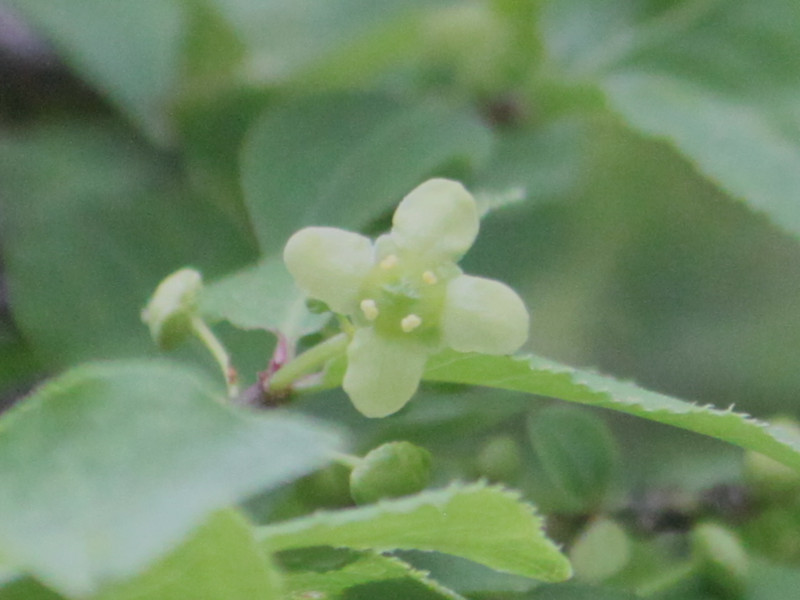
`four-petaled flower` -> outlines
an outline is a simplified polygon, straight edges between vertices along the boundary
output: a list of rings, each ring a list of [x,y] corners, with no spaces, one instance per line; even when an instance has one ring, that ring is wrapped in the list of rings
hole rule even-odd
[[[430,179],[405,196],[394,214],[392,231],[373,242],[365,236],[339,229],[326,227],[308,227],[292,235],[284,250],[284,261],[299,287],[310,296],[326,303],[333,312],[348,316],[356,328],[347,349],[348,364],[342,385],[357,409],[368,417],[383,417],[398,411],[410,400],[419,385],[428,356],[448,346],[456,351],[507,354],[517,351],[528,337],[528,313],[520,297],[507,285],[490,279],[464,275],[456,263],[472,245],[480,227],[476,201],[460,183],[444,179]]]

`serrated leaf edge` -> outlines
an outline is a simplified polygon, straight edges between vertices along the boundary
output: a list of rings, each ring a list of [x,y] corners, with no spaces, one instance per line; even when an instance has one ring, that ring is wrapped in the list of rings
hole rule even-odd
[[[484,356],[486,360],[511,360],[527,367],[528,372],[481,381],[458,378],[437,377],[436,372],[462,361],[467,361],[485,355],[452,353],[453,357],[432,366],[425,372],[425,379],[508,389],[530,393],[536,393],[513,385],[516,380],[525,381],[530,373],[543,372],[563,376],[566,383],[577,388],[576,393],[559,395],[542,392],[544,396],[623,412],[710,436],[766,455],[800,471],[800,438],[783,428],[755,418],[745,413],[735,412],[733,405],[724,410],[710,405],[700,405],[646,389],[629,380],[619,380],[590,369],[578,369],[530,354],[501,357]],[[753,428],[752,432],[759,436],[761,440],[748,440],[737,434],[732,435],[711,431],[706,427],[691,422],[691,415],[714,416],[727,423],[734,421],[739,425]],[[660,402],[675,403],[673,408],[650,408],[640,397],[650,395],[656,396]],[[619,385],[631,387],[630,394],[621,395],[610,387]],[[578,397],[580,392],[592,399]],[[589,381],[595,377],[599,381]]]
[[[364,521],[386,514],[407,514],[425,506],[444,507],[455,498],[468,494],[487,491],[499,494],[519,506],[536,525],[541,536],[540,542],[562,557],[561,548],[546,536],[542,517],[537,512],[535,506],[523,499],[520,492],[481,480],[473,483],[454,482],[442,489],[427,491],[408,497],[397,499],[385,499],[371,505],[344,509],[337,511],[317,511],[307,516],[276,524],[264,526],[256,534],[257,539],[274,551],[304,546],[271,546],[276,537],[288,535],[318,526],[329,527]],[[549,570],[541,569],[548,575],[539,579],[551,581],[561,581],[570,577],[572,573],[571,567],[564,556],[564,563],[567,568],[558,569],[554,564]],[[401,549],[428,550],[410,547],[406,548],[391,545],[375,547],[371,549],[381,552]],[[494,571],[519,574],[506,569],[490,566]],[[337,521],[331,525],[331,519]],[[337,547],[353,547],[345,545]]]

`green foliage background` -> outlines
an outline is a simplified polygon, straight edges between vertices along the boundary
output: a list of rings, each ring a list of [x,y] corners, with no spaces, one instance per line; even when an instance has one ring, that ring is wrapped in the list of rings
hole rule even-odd
[[[301,304],[276,259],[290,233],[313,223],[380,233],[398,199],[430,175],[462,179],[486,212],[478,242],[463,262],[466,271],[506,281],[522,294],[532,314],[530,351],[563,363],[608,373],[671,396],[764,417],[798,415],[800,345],[800,4],[792,0],[487,0],[483,1],[281,0],[4,0],[0,15],[6,31],[29,29],[45,46],[0,37],[0,236],[4,301],[0,324],[0,392],[8,405],[39,382],[81,363],[158,356],[138,315],[158,281],[178,267],[194,265],[214,284],[203,301],[248,384],[267,365],[274,343],[269,327],[301,335],[318,329],[321,319],[296,312]],[[558,397],[603,407],[630,400],[629,413],[707,433],[797,463],[796,451],[753,440],[748,423],[671,415],[662,397],[638,405],[639,393],[580,370],[566,389],[560,365],[537,363],[513,385],[464,389],[452,382],[490,384],[486,363],[462,371],[444,360],[431,366],[431,380],[405,411],[382,422],[366,422],[336,389],[300,400],[289,419],[298,449],[279,470],[257,468],[275,462],[270,444],[251,439],[253,429],[284,426],[216,412],[184,391],[218,374],[202,350],[190,345],[171,356],[175,363],[99,363],[64,383],[65,419],[2,430],[0,553],[34,573],[54,592],[29,579],[14,579],[0,591],[4,598],[88,597],[100,582],[141,572],[156,538],[172,549],[209,512],[322,466],[324,449],[308,445],[335,430],[350,450],[363,453],[382,441],[407,438],[434,451],[436,484],[479,476],[474,459],[497,436],[507,436],[522,449],[522,468],[502,477],[547,513],[574,515],[554,522],[550,536],[571,543],[584,518],[625,512],[637,497],[666,496],[692,514],[718,483],[753,491],[743,474],[741,449],[649,421],[585,407],[582,413],[612,432],[618,451],[599,500],[570,497],[563,489],[582,489],[568,457],[534,453],[522,423]],[[790,599],[800,574],[800,505],[793,499],[741,520],[718,507],[712,515],[740,533],[756,565],[741,591],[712,585],[695,573],[650,597]],[[540,586],[485,571],[470,580],[463,565],[438,554],[402,557],[466,596],[548,599],[625,598],[662,571],[649,565],[682,556],[670,539],[637,534],[634,565],[615,579]],[[253,535],[237,514],[219,513],[196,536],[261,564],[244,574],[218,557],[180,547],[202,569],[220,568],[220,581],[250,581],[207,598],[275,597],[274,572],[283,571],[287,595],[324,585],[286,559],[252,556]],[[404,563],[365,553],[358,545],[344,560],[350,582],[405,581],[392,592],[328,583],[332,597],[446,594]],[[348,503],[320,473],[249,501],[249,518],[264,522]],[[91,469],[91,456],[120,451],[114,440],[129,438],[152,449],[164,471],[142,469],[130,492]],[[142,595],[141,589],[164,589],[157,572],[137,576],[154,579],[96,592],[99,598],[202,597],[189,587]],[[54,551],[72,529],[84,535],[96,526],[108,540],[90,539],[86,556]],[[123,389],[126,378],[150,382],[107,407],[97,386]],[[118,536],[131,540],[128,557],[93,563]],[[134,514],[137,506],[149,528],[117,531],[109,525]],[[36,529],[26,518],[39,512],[52,514],[52,528]],[[184,440],[187,451],[159,446],[165,438]],[[106,430],[107,440],[84,435],[82,427]],[[197,422],[184,423],[178,409],[185,404]],[[176,503],[172,511],[159,504],[167,494]],[[231,477],[225,456],[240,465]],[[11,415],[21,423],[35,410]]]

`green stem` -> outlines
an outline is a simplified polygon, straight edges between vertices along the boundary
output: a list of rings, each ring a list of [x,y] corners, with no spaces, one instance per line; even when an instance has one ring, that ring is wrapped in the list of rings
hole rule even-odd
[[[202,318],[195,316],[192,320],[192,329],[195,334],[210,352],[219,366],[225,379],[229,397],[234,398],[238,396],[239,392],[238,386],[235,380],[235,374],[229,354],[221,342],[214,334]]]
[[[352,337],[355,331],[355,329],[353,325],[348,318],[342,315],[337,313],[336,318],[340,326],[341,330],[349,336]]]
[[[331,359],[341,355],[345,350],[350,339],[346,333],[340,333],[304,352],[283,366],[274,374],[269,383],[269,391],[282,391],[287,389],[300,377],[317,372]]]

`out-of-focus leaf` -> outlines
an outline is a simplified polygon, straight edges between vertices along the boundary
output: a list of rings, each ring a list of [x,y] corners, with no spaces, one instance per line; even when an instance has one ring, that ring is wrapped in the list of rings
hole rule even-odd
[[[529,131],[513,131],[500,135],[487,162],[476,176],[473,187],[480,207],[484,213],[524,200],[537,203],[555,200],[562,200],[576,193],[583,180],[587,160],[583,148],[588,130],[580,120],[560,120]]]
[[[140,310],[161,279],[182,266],[193,265],[210,278],[252,259],[252,250],[232,225],[200,199],[186,194],[172,170],[158,164],[164,157],[154,156],[131,140],[129,132],[75,125],[37,129],[23,137],[7,138],[0,143],[0,183],[5,198],[2,241],[12,312],[17,325],[46,366],[63,366],[83,359],[140,355],[155,350],[146,328],[140,321]]]
[[[280,576],[254,538],[251,526],[240,514],[230,510],[216,513],[168,556],[141,575],[102,591],[93,600],[196,600],[276,600],[282,597],[280,587]]]
[[[187,17],[185,44],[185,67],[189,86],[196,88],[201,85],[207,86],[201,91],[207,93],[215,91],[213,86],[230,84],[235,71],[240,67],[246,53],[245,45],[218,9],[214,0],[190,0],[184,3]]]
[[[595,509],[604,499],[612,482],[619,456],[612,435],[602,420],[576,407],[552,406],[531,415],[528,421],[528,430],[531,443],[551,483],[588,510]]]
[[[585,586],[577,584],[560,584],[558,585],[547,585],[537,589],[529,596],[530,600],[635,600],[640,597],[623,590]]]
[[[322,594],[325,598],[358,597],[369,589],[376,592],[376,597],[394,597],[381,594],[379,584],[402,585],[409,595],[403,594],[403,598],[419,598],[463,600],[461,596],[428,578],[426,573],[415,569],[400,559],[370,552],[358,552],[319,547],[283,553],[291,557],[292,565],[283,560],[283,566],[290,568],[285,574],[286,590],[293,598],[307,598]]]
[[[596,3],[584,0],[570,0],[548,5],[543,24],[551,55],[565,77],[575,81],[596,83],[606,94],[610,108],[620,114],[630,125],[648,135],[666,139],[695,164],[701,172],[734,197],[740,198],[787,230],[800,235],[800,216],[796,192],[800,179],[800,114],[796,108],[800,85],[797,57],[800,53],[800,6],[792,0],[688,0],[681,2],[634,2]]]
[[[522,356],[517,357],[462,354],[448,351],[435,356],[429,363],[424,377],[428,380],[486,386],[525,392],[614,410],[701,433],[762,453],[784,464],[800,469],[800,437],[794,432],[776,425],[772,426],[740,413],[692,404],[672,397],[647,390],[629,382],[623,382],[592,372],[568,367],[540,357]]]
[[[45,385],[0,421],[0,474],[6,490],[0,497],[0,552],[11,565],[28,572],[67,595],[86,595],[112,580],[130,577],[174,546],[211,511],[227,506],[257,491],[277,486],[322,465],[335,442],[331,433],[305,420],[276,413],[266,416],[234,411],[222,406],[214,387],[194,372],[171,362],[104,362],[79,367]]]
[[[296,286],[280,258],[274,257],[239,271],[207,286],[201,293],[201,311],[211,319],[224,319],[243,329],[278,330],[289,338],[296,338],[319,328],[330,315],[313,314],[308,311],[305,304],[305,295]]]
[[[431,577],[459,593],[473,595],[488,595],[492,593],[524,592],[529,591],[542,584],[537,581],[526,577],[496,571],[471,561],[450,555],[436,552],[407,551],[399,553],[400,557],[411,564],[416,568],[429,572]]]
[[[30,577],[22,577],[4,585],[0,590],[0,600],[62,600],[64,597],[52,591]]]
[[[776,504],[760,512],[755,518],[748,520],[742,528],[741,533],[748,548],[758,555],[778,563],[792,564],[797,565],[800,561],[800,548],[797,543],[800,526],[800,511],[797,506],[796,501],[782,505],[777,503],[775,496],[770,496],[767,501],[771,504]]]
[[[473,114],[437,104],[406,105],[381,95],[338,95],[305,98],[271,112],[251,130],[242,154],[242,178],[246,204],[263,253],[267,256],[279,251],[293,232],[306,225],[360,227],[379,216],[425,179],[446,165],[461,160],[471,163],[481,162],[488,154],[492,138],[488,130]]]
[[[394,24],[406,22],[422,9],[428,9],[435,4],[444,4],[446,0],[345,0],[332,4],[318,0],[304,0],[289,2],[253,2],[249,0],[213,0],[220,13],[225,16],[247,45],[250,57],[246,73],[248,79],[271,83],[283,81],[306,71],[312,71],[322,63],[331,68],[338,66],[331,63],[330,56],[339,60],[341,72],[358,73],[367,61],[385,53],[387,49],[407,48],[391,34]],[[365,54],[364,40],[369,42],[372,58]],[[406,27],[406,36],[413,32],[413,27]],[[381,41],[379,34],[384,34],[385,38]]]
[[[800,568],[771,564],[760,559],[753,566],[750,572],[750,579],[747,590],[744,595],[745,600],[784,600],[795,596],[800,583]]]
[[[311,516],[265,527],[260,531],[265,547],[277,550],[323,545],[383,551],[400,549],[438,551],[469,559],[497,570],[549,581],[560,581],[570,577],[571,571],[569,563],[542,531],[542,525],[532,506],[521,501],[517,495],[501,488],[475,484],[467,486],[454,485],[443,490],[426,492],[407,498],[380,502],[374,505],[335,512],[318,512]]]
[[[15,335],[9,339],[3,339],[0,343],[0,395],[17,386],[32,383],[41,371],[41,367],[38,363],[34,351],[24,342]],[[4,399],[0,398],[0,406]]]
[[[67,3],[44,0],[10,0],[10,5],[46,35],[75,69],[101,93],[106,95],[154,138],[164,143],[170,136],[170,125],[167,118],[168,101],[176,86],[180,66],[180,56],[184,26],[183,9],[179,0],[138,0],[134,2],[108,2],[104,0],[73,0]]]
[[[764,110],[728,97],[722,93],[671,77],[639,73],[610,76],[604,85],[611,103],[633,126],[650,135],[669,140],[685,155],[691,158],[703,173],[734,197],[743,199],[755,210],[766,213],[776,224],[800,236],[800,205],[797,194],[800,184],[800,144],[782,131],[780,123],[770,119]]]
[[[270,98],[269,91],[237,88],[213,94],[198,94],[186,99],[181,103],[177,117],[183,155],[189,183],[205,197],[209,197],[222,211],[239,225],[240,235],[250,241],[253,235],[243,202],[239,170],[239,156],[242,140],[254,121],[261,115]],[[201,82],[196,85],[206,87],[211,84]]]

